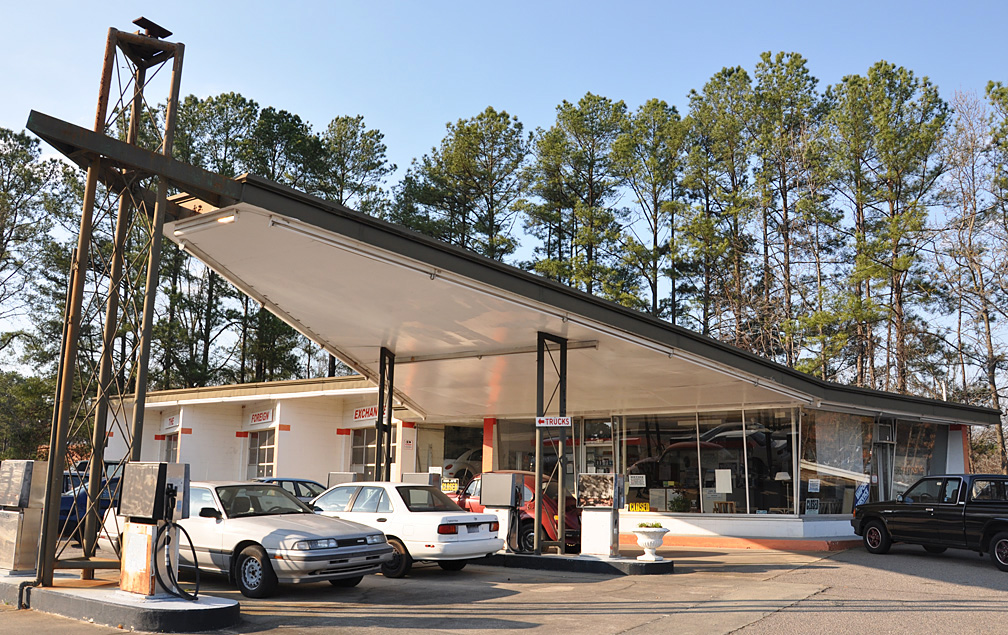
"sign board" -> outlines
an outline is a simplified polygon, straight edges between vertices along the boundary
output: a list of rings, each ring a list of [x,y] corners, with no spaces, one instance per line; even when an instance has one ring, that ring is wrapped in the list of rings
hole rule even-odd
[[[628,487],[646,487],[646,476],[643,474],[628,474]]]
[[[459,490],[459,479],[455,478],[442,478],[441,481],[441,491],[445,493],[453,493]]]
[[[413,449],[413,440],[411,439],[404,439],[403,442],[403,449],[409,451]]]
[[[820,499],[816,498],[807,498],[806,500],[805,511],[806,515],[818,515],[820,507]]]
[[[626,507],[628,512],[650,512],[650,506],[648,502],[629,502]]]
[[[270,409],[265,411],[255,412],[252,413],[250,419],[250,424],[257,424],[268,423],[273,421],[273,411],[274,410]]]
[[[551,428],[572,427],[572,417],[536,417],[536,428]]]
[[[820,492],[820,483],[821,483],[820,479],[809,479],[808,484],[808,493],[816,493]]]
[[[175,415],[168,417],[164,419],[163,425],[163,429],[170,429],[176,427],[178,424],[178,417]]]
[[[356,422],[359,421],[373,421],[377,419],[378,415],[378,405],[362,408],[358,408],[354,410],[353,420]]]

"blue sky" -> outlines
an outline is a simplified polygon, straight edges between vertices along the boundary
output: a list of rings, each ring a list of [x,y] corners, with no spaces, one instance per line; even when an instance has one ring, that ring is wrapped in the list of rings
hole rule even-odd
[[[364,115],[366,125],[384,132],[390,159],[402,168],[441,140],[447,121],[473,116],[489,105],[518,116],[529,130],[550,125],[561,100],[575,101],[589,91],[625,101],[632,110],[652,96],[662,98],[685,112],[689,89],[699,88],[721,67],[739,65],[752,72],[761,51],[797,51],[806,57],[822,88],[883,58],[933,79],[947,100],[955,89],[982,92],[989,79],[1008,81],[1008,49],[1004,37],[1008,2],[987,2],[639,2],[283,2],[31,2],[0,0],[0,126],[21,130],[32,108],[91,127],[107,27],[133,31],[132,20],[142,14],[174,32],[172,39],[186,44],[182,85],[184,94],[209,95],[234,90],[259,102],[299,114],[320,131],[336,115]]]

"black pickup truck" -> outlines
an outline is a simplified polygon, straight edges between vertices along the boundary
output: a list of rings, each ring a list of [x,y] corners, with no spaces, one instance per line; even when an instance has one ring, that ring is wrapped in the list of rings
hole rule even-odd
[[[959,474],[955,475],[929,476],[921,479],[894,500],[862,504],[856,507],[851,522],[856,534],[862,536],[866,550],[877,555],[886,553],[894,542],[921,544],[929,553],[940,553],[949,548],[969,549],[982,554],[989,553],[994,564],[1003,571],[1008,571],[1008,475]]]

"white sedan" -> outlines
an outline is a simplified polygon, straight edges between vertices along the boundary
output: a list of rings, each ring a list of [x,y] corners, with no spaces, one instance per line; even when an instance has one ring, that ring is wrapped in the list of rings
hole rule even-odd
[[[233,580],[243,595],[250,597],[266,597],[274,591],[278,583],[300,583],[328,581],[335,586],[345,587],[357,585],[366,574],[377,573],[381,565],[392,560],[394,553],[381,531],[351,521],[320,517],[310,508],[279,486],[260,482],[191,482],[190,487],[190,517],[177,522],[191,537],[200,570],[226,574]],[[180,535],[180,568],[194,567],[188,542]],[[109,525],[115,515],[109,514],[105,522],[105,536],[121,536],[121,529]]]
[[[380,482],[358,482],[334,486],[308,503],[321,515],[354,521],[382,531],[395,552],[391,561],[380,568],[387,577],[402,577],[409,572],[414,561],[429,560],[437,562],[442,569],[456,571],[461,570],[469,559],[489,555],[503,548],[503,540],[498,537],[499,523],[496,515],[467,512],[435,487],[415,484]]]

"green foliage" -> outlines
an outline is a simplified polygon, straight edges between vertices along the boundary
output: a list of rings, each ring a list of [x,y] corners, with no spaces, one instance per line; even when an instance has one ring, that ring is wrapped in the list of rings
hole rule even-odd
[[[53,409],[53,383],[38,377],[25,377],[15,372],[0,372],[0,459],[37,459],[39,446],[48,443]]]
[[[489,107],[475,117],[447,124],[447,134],[439,145],[412,166],[398,191],[393,212],[394,219],[422,232],[496,260],[502,260],[514,252],[518,246],[514,231],[526,188],[524,168],[529,150],[529,140],[517,118]]]

